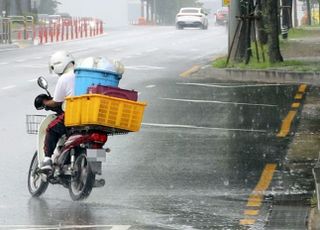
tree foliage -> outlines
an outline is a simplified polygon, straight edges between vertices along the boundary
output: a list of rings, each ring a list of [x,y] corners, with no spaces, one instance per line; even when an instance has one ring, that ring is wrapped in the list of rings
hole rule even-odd
[[[41,0],[39,5],[38,12],[38,13],[43,14],[55,14],[57,12],[57,8],[59,4],[62,4],[59,1],[55,0]]]
[[[180,8],[185,7],[195,7],[203,5],[197,0],[156,0],[156,11],[157,17],[160,23],[163,24],[173,24],[175,20],[175,17]]]

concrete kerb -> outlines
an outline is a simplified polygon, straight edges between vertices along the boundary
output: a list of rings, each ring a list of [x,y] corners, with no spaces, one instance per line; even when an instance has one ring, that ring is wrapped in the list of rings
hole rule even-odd
[[[311,85],[320,85],[320,73],[308,72],[300,72],[280,70],[249,70],[228,68],[222,69],[213,68],[210,64],[204,66],[197,72],[192,74],[191,77],[203,77],[208,78],[206,77],[213,78],[219,80],[249,81],[257,82],[278,83],[294,83],[296,84],[303,83]]]
[[[19,48],[19,45],[17,44],[0,44],[0,50],[6,50],[10,49]]]

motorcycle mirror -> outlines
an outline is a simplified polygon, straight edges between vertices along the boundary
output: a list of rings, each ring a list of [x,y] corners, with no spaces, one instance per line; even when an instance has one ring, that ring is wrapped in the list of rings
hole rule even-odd
[[[44,77],[40,76],[37,81],[38,85],[45,90],[49,89],[48,88],[48,83],[46,79]]]

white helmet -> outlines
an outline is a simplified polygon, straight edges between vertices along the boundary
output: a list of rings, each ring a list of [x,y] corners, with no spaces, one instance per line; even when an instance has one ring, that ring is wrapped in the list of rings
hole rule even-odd
[[[63,74],[69,64],[72,63],[74,64],[75,60],[73,56],[69,53],[66,51],[56,51],[51,57],[49,63],[49,72],[52,73],[52,71],[57,74],[59,75]]]

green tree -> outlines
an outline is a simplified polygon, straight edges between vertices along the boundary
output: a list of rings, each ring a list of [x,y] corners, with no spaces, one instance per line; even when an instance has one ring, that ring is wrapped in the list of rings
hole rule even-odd
[[[62,4],[59,1],[55,0],[41,0],[39,5],[38,12],[38,13],[43,14],[55,14],[57,12],[57,8],[59,4]]]

